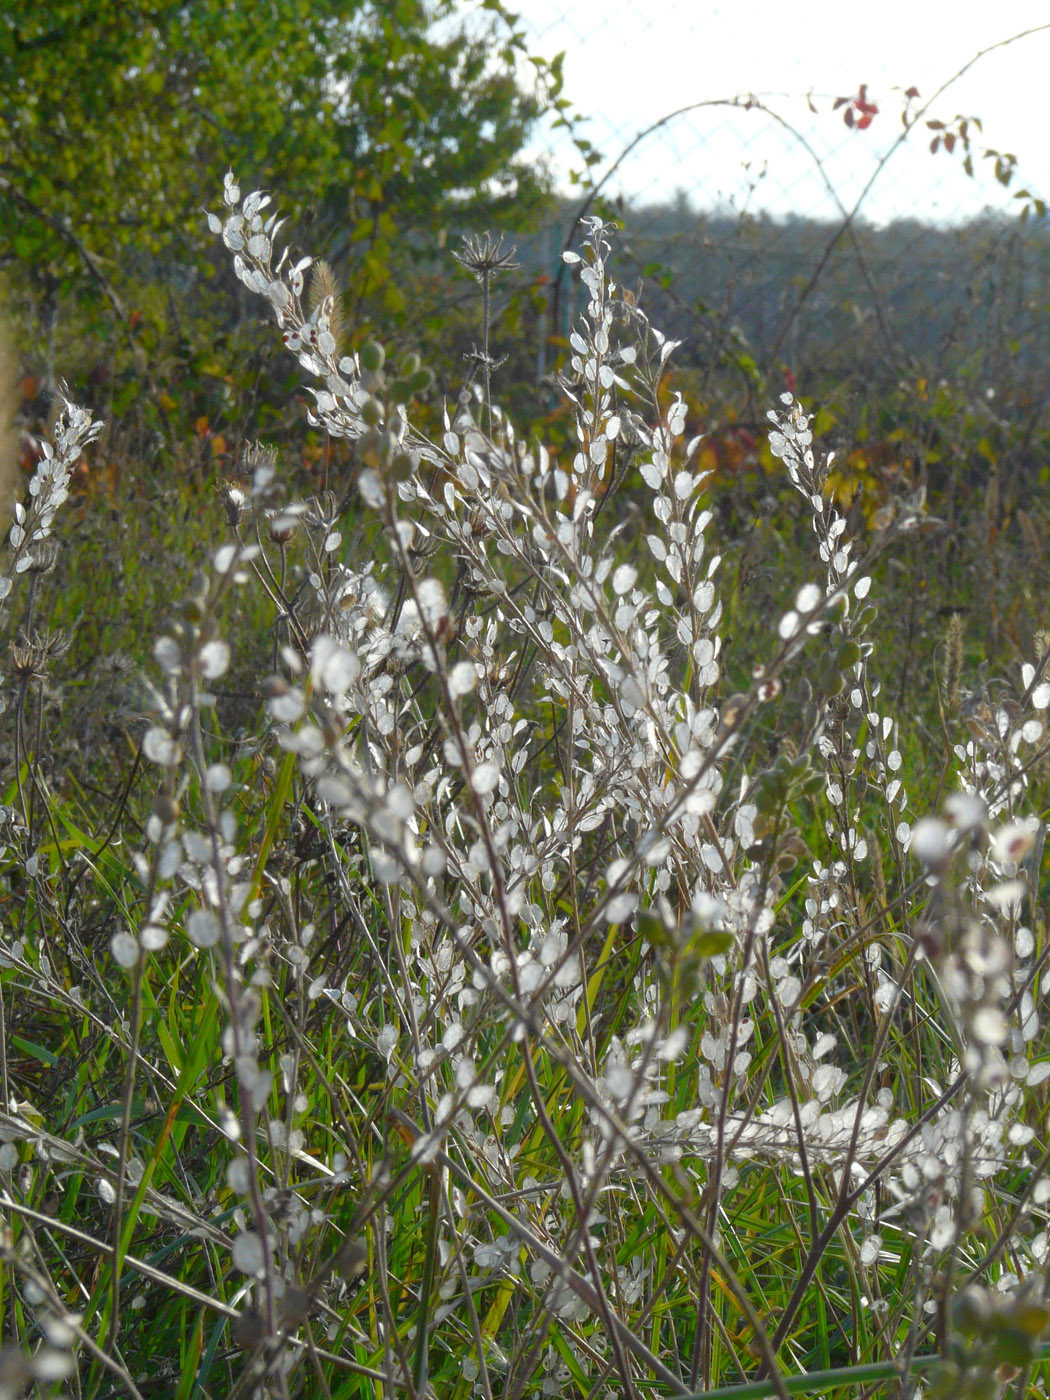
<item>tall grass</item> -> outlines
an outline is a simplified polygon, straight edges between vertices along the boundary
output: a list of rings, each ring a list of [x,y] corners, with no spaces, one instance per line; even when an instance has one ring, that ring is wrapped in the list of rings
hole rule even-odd
[[[924,716],[895,713],[887,700],[900,658],[877,647],[877,557],[936,525],[904,501],[859,542],[832,501],[805,411],[789,399],[771,412],[771,444],[813,538],[805,572],[775,580],[780,606],[758,629],[758,656],[733,657],[716,526],[681,405],[662,391],[673,348],[607,273],[611,231],[595,219],[573,264],[587,295],[565,382],[577,439],[570,461],[519,435],[501,405],[487,318],[469,382],[435,438],[414,429],[412,404],[429,378],[412,356],[391,368],[377,344],[339,354],[333,296],[308,296],[307,267],[275,252],[278,220],[229,176],[214,227],[312,382],[316,424],[355,445],[356,479],[306,501],[288,498],[274,453],[246,444],[240,479],[223,486],[224,530],[200,568],[172,581],[172,614],[156,634],[153,671],[121,718],[135,755],[101,795],[69,786],[48,761],[62,643],[38,618],[70,472],[99,427],[70,407],[15,514],[0,586],[11,629],[0,917],[0,1204],[3,1208],[0,1393],[159,1396],[572,1396],[1041,1395],[1048,1238],[1041,819],[1050,648],[971,692],[960,622],[948,628],[934,702]],[[488,239],[463,248],[487,304],[507,255]]]

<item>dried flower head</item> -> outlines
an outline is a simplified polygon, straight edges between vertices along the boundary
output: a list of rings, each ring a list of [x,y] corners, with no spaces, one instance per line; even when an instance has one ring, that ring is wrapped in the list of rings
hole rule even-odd
[[[256,501],[262,500],[271,493],[277,470],[277,450],[271,446],[255,441],[244,446],[241,457],[241,466],[242,474],[247,483],[246,491]]]
[[[223,480],[218,485],[217,489],[221,497],[229,525],[234,528],[240,525],[246,516],[248,509],[248,498],[242,486],[232,480]]]
[[[292,539],[299,525],[298,516],[287,510],[268,510],[266,514],[266,523],[268,535],[273,542],[281,545],[286,544]]]
[[[51,538],[43,542],[33,553],[26,563],[26,571],[32,574],[43,575],[50,574],[54,569],[58,560],[59,550],[59,543]]]
[[[45,680],[49,663],[65,654],[71,642],[71,635],[64,630],[36,632],[11,644],[12,671],[16,679],[23,683]]]
[[[480,280],[496,273],[516,269],[521,265],[514,260],[515,247],[504,250],[502,233],[494,242],[490,233],[486,233],[483,238],[474,234],[463,237],[461,250],[453,254],[457,260]]]

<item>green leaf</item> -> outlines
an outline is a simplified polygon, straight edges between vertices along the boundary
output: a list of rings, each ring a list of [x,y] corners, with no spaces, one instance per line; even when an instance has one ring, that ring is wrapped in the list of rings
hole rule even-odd
[[[717,956],[727,953],[733,945],[734,939],[731,932],[720,930],[708,930],[699,933],[690,940],[689,951],[694,957],[707,958]]]

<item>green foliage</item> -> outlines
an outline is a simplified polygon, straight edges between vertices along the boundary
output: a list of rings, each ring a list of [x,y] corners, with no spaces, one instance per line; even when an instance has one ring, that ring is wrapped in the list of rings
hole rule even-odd
[[[365,208],[353,237],[374,240],[381,227],[418,226],[455,208],[472,217],[501,199],[516,203],[539,192],[536,174],[515,159],[539,106],[515,84],[513,64],[522,42],[497,5],[485,37],[437,23],[454,13],[451,3],[285,0],[259,8],[238,9],[209,0],[151,5],[61,0],[53,6],[9,9],[0,21],[0,131],[5,193],[0,229],[5,252],[67,272],[78,266],[67,228],[97,257],[126,249],[196,258],[207,242],[199,212],[226,166],[265,171],[282,186],[295,208],[350,221],[357,203]]]
[[[205,313],[197,289],[217,271],[202,211],[230,163],[280,185],[291,207],[337,264],[350,322],[381,315],[389,333],[410,306],[416,316],[434,292],[418,293],[436,245],[447,225],[526,217],[546,194],[543,173],[520,157],[532,121],[560,88],[558,66],[533,59],[528,91],[518,82],[524,39],[499,0],[485,5],[484,23],[463,24],[451,0],[279,0],[263,6],[231,6],[216,0],[127,4],[120,0],[59,0],[51,6],[10,6],[0,13],[0,258],[26,307],[33,370],[44,368],[47,326],[62,320],[66,375],[98,367],[106,412],[124,412],[145,381],[156,391],[137,405],[152,427],[173,436],[155,401],[177,402],[186,420],[221,417],[230,390],[279,403],[286,389],[235,335],[240,302],[210,293]],[[95,345],[82,367],[67,359],[75,326]]]

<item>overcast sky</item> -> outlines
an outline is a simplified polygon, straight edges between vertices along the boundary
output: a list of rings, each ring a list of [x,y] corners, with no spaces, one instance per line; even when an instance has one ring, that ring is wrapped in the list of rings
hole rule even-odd
[[[902,90],[914,85],[924,103],[981,51],[1050,21],[1046,0],[1005,0],[995,5],[948,6],[929,0],[747,0],[746,6],[712,0],[518,0],[513,5],[539,54],[565,53],[566,96],[590,119],[581,129],[603,153],[603,173],[641,130],[680,107],[754,93],[775,115],[709,106],[676,118],[637,146],[611,179],[608,189],[642,200],[665,200],[681,189],[698,208],[727,207],[832,217],[839,210],[823,176],[850,208],[901,131]],[[1019,157],[1014,184],[1050,200],[1050,123],[1047,112],[1050,27],[986,54],[945,90],[906,144],[887,161],[861,208],[873,223],[907,215],[948,222],[1011,201],[991,176],[991,161],[976,159],[977,180],[966,179],[959,155],[931,157],[926,119],[982,118],[984,133],[972,131],[977,156],[988,146]],[[863,82],[880,111],[867,130],[846,130],[833,98],[856,93]],[[577,160],[565,137],[546,130],[538,141],[564,182]]]

